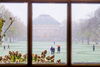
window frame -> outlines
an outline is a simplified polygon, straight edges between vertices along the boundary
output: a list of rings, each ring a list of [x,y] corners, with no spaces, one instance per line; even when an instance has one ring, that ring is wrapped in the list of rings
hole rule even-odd
[[[72,4],[100,4],[100,0],[88,0],[87,2],[86,0],[81,0],[81,1],[76,0],[75,1],[74,0],[71,2],[71,6],[72,6]],[[75,64],[72,64],[72,62],[71,62],[71,66],[100,66],[100,63],[97,62],[97,63],[92,63],[92,62],[88,63],[86,61],[85,63],[75,63]],[[72,20],[72,15],[71,15],[71,20]],[[72,10],[72,7],[71,7],[71,10]],[[73,23],[72,21],[70,22]],[[72,43],[71,46],[72,46]],[[72,12],[71,13],[72,14]],[[71,28],[73,28],[71,27]],[[72,29],[71,30],[72,31]],[[72,57],[72,55],[71,56]],[[71,24],[72,25],[72,24]],[[72,33],[71,33],[72,34]],[[72,37],[71,38],[72,38]],[[72,48],[72,47],[71,48]],[[71,49],[72,50],[72,49]],[[72,54],[72,53],[71,54]],[[72,60],[71,61],[72,61]]]
[[[24,67],[28,65],[28,62],[29,58],[27,61],[27,64],[0,64],[0,66],[8,66],[6,67],[11,66],[24,66]],[[28,7],[28,3],[26,2],[23,1],[25,0],[21,1],[11,1],[1,0],[0,3],[26,3]],[[28,25],[29,23],[27,23],[27,43],[28,43]],[[28,13],[29,11],[27,9],[27,22],[28,22]],[[27,54],[28,52],[28,44],[27,45]],[[28,55],[29,55],[29,54],[28,53]]]
[[[47,4],[49,2],[49,3],[53,3],[53,4],[60,4],[60,3],[63,4],[64,3],[64,4],[67,4],[67,8],[66,9],[67,9],[67,13],[66,13],[66,19],[68,19],[68,14],[69,12],[68,12],[68,3],[67,0],[62,0],[62,1],[60,0],[57,1],[57,0],[55,0],[51,2],[51,0],[45,0],[42,2],[42,0],[40,0],[40,2],[37,2],[37,1],[34,2],[32,1],[32,5],[33,3],[44,3],[44,4],[46,3]],[[66,61],[68,62],[66,64],[32,64],[32,66],[48,66],[49,65],[49,66],[67,66],[68,65],[68,63],[70,60],[68,60],[70,58],[66,57],[67,59]],[[69,44],[67,42],[68,39],[67,39],[67,35],[66,35],[66,46],[69,46],[67,44]],[[66,54],[69,55],[67,54],[68,53],[68,47],[66,51],[67,52]],[[68,20],[66,21],[66,26],[67,26],[67,22],[68,22]],[[66,32],[67,32],[67,29],[66,29]],[[68,33],[65,33],[68,34]],[[66,28],[68,28],[66,27]],[[45,1],[45,2],[44,2]],[[66,1],[66,2],[65,2]],[[34,17],[34,16],[33,16]],[[70,53],[70,52],[69,52]]]
[[[86,4],[91,3],[100,3],[100,0],[0,0],[0,3],[27,3],[28,9],[27,7],[28,11],[28,14],[27,19],[28,19],[27,23],[28,21],[27,26],[27,34],[28,38],[27,36],[28,42],[27,41],[28,51],[28,59],[27,63],[29,64],[0,64],[0,66],[26,66],[24,67],[28,66],[32,66],[30,67],[35,66],[48,66],[48,64],[32,64],[32,59],[31,61],[32,57],[32,3],[67,3],[67,20],[66,25],[67,23],[67,30],[66,28],[67,32],[66,30],[67,34],[66,37],[67,35],[67,41],[66,39],[67,45],[67,54],[66,52],[67,56],[67,64],[63,65],[64,64],[49,64],[49,66],[100,66],[100,64],[72,64],[71,61],[72,58],[71,57],[72,52],[71,47],[72,47],[72,43],[71,38],[72,40],[72,34],[71,36],[72,32],[72,23],[71,18],[72,20],[71,15],[72,17],[71,13],[72,15],[71,10],[72,6],[71,8],[72,3],[88,3]]]

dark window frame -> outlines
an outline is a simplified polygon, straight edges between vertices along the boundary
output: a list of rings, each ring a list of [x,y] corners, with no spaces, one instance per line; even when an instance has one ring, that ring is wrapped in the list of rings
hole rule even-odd
[[[67,32],[67,36],[66,34],[67,38],[67,41],[66,39],[67,45],[67,54],[66,52],[67,56],[67,64],[63,65],[64,64],[49,64],[49,66],[100,66],[100,64],[72,64],[71,61],[71,53],[72,49],[71,51],[72,44],[72,40],[71,42],[72,34],[71,36],[72,32],[72,29],[71,31],[72,27],[72,23],[71,18],[72,20],[71,15],[71,4],[74,3],[88,3],[86,4],[91,3],[100,3],[100,0],[0,0],[0,3],[27,3],[28,7],[28,17],[27,15],[28,21],[27,20],[28,24],[27,27],[28,25],[27,29],[28,43],[27,42],[28,48],[28,62],[27,60],[28,64],[0,64],[0,66],[22,66],[26,67],[27,66],[32,66],[30,67],[35,66],[48,66],[48,64],[32,64],[32,59],[31,61],[32,57],[32,3],[67,3],[67,20],[66,25],[67,23],[67,30],[66,28]]]

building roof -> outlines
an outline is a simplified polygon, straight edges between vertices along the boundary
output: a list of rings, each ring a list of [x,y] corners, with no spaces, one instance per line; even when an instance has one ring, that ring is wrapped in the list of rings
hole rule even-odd
[[[35,24],[38,25],[36,24],[43,25],[59,25],[60,23],[55,19],[49,15],[41,15],[39,16],[33,20],[33,24]]]

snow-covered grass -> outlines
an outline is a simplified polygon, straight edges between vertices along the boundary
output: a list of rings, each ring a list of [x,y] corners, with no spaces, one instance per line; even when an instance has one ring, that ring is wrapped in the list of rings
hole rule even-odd
[[[72,46],[72,63],[100,63],[100,45],[98,44],[99,45],[95,45],[95,51],[93,51],[93,44],[90,45],[78,43],[73,43]]]

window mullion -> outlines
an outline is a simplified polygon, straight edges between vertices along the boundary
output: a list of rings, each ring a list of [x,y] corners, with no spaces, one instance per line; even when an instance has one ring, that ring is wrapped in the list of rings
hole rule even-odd
[[[32,66],[32,3],[30,2],[28,2],[28,65],[31,66]]]
[[[68,4],[67,11],[68,9],[67,13],[68,15],[67,20],[68,18],[67,23],[67,54],[68,58],[67,56],[67,62],[68,66],[71,66],[71,44],[72,46],[71,41],[71,2],[68,2]]]

